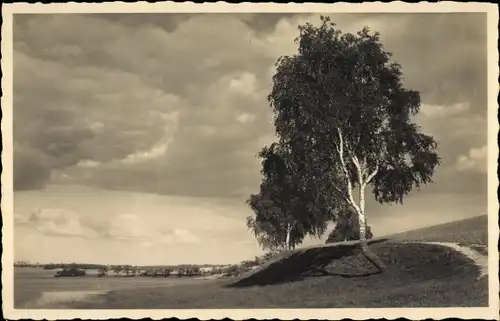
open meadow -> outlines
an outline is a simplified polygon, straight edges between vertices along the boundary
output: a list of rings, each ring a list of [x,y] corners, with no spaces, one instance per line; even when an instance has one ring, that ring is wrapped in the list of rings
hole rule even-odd
[[[216,280],[200,280],[192,278],[118,278],[114,277],[96,278],[89,277],[57,279],[42,270],[32,271],[19,269],[16,273],[16,306],[25,308],[36,307],[92,309],[158,309],[181,308],[320,308],[389,307],[483,307],[488,305],[488,276],[482,276],[476,262],[459,251],[437,244],[415,243],[411,241],[452,242],[472,246],[487,240],[487,220],[484,216],[404,233],[387,239],[375,240],[370,246],[389,267],[383,274],[375,273],[374,269],[366,260],[355,246],[328,245],[299,249],[249,274],[234,278],[227,278]]]

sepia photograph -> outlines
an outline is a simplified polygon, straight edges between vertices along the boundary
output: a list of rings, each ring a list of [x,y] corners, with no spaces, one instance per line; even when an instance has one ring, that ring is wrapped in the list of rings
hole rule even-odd
[[[110,3],[106,4],[4,5],[2,36],[2,190],[3,246],[2,271],[4,311],[7,318],[145,317],[250,318],[392,318],[485,317],[498,319],[498,218],[497,177],[498,13],[495,6],[480,4],[417,4],[315,5],[267,5]]]

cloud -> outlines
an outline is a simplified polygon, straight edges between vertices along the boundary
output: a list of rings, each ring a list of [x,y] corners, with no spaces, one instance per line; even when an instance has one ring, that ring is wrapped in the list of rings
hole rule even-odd
[[[298,35],[297,25],[307,22],[318,23],[318,14],[97,14],[53,15],[16,15],[14,29],[14,138],[18,145],[15,154],[15,190],[40,189],[50,183],[64,183],[63,175],[70,175],[72,182],[99,186],[111,189],[137,190],[156,193],[207,196],[242,196],[258,187],[260,165],[254,156],[274,133],[272,112],[266,99],[275,69],[273,65],[279,56],[294,54],[298,48],[293,39]],[[486,33],[484,14],[330,14],[342,30],[353,33],[366,25],[380,32],[383,45],[403,67],[405,86],[421,92],[423,104],[419,124],[439,140],[443,167],[454,168],[463,148],[485,145],[485,132],[481,124],[486,118]],[[442,181],[443,189],[455,188]],[[464,126],[470,120],[475,126]]]
[[[486,145],[480,148],[471,148],[467,155],[462,156],[458,157],[456,164],[458,171],[475,171],[483,173],[487,173],[487,147]]]
[[[50,177],[52,167],[50,158],[39,150],[35,149],[15,143],[14,146],[14,154],[13,156],[15,161],[14,172],[14,189],[19,190],[26,190],[42,188]]]
[[[139,219],[136,215],[130,214],[122,214],[115,218],[112,223],[107,234],[110,238],[121,240],[135,240],[144,241],[149,238],[147,236],[147,231],[142,220]]]
[[[61,169],[77,165],[86,167],[126,157],[140,150],[147,150],[165,136],[166,115],[170,114],[178,108],[179,98],[174,95],[147,86],[135,75],[120,71],[108,71],[92,67],[72,67],[31,57],[22,53],[16,53],[15,68],[15,89],[16,105],[14,109],[14,119],[23,119],[23,123],[14,121],[14,139],[21,147],[15,157],[15,163],[22,157],[21,153],[28,149],[49,160],[37,181],[33,183],[35,188],[42,187],[50,177],[50,170]],[[40,72],[35,77],[27,76],[34,67]],[[21,182],[25,178],[19,177],[17,187],[30,184]],[[21,176],[23,172],[17,171],[15,177]],[[60,84],[60,88],[54,88],[52,84]]]
[[[101,222],[101,237],[105,239],[125,241],[142,244],[145,246],[152,246],[156,244],[171,244],[196,243],[200,239],[194,235],[187,229],[176,227],[170,227],[163,223],[157,222],[157,217],[150,221],[143,216],[139,216],[133,213],[123,213],[113,217],[111,220],[105,223]]]
[[[245,123],[249,122],[253,122],[255,120],[255,116],[247,113],[240,113],[236,118],[237,121],[244,124]]]
[[[463,113],[469,110],[470,106],[468,102],[463,102],[461,103],[457,103],[449,106],[437,105],[431,105],[423,104],[420,109],[421,113],[427,117],[431,118],[436,117],[444,117],[451,116]]]
[[[91,160],[80,160],[76,165],[77,167],[90,168],[99,166],[101,163],[97,161]]]
[[[199,238],[192,234],[189,230],[181,229],[174,229],[170,231],[165,231],[162,233],[162,237],[160,239],[160,243],[196,243],[200,241]]]
[[[190,230],[180,227],[170,227],[162,223],[152,222],[136,215],[132,213],[123,213],[118,215],[105,218],[98,218],[94,216],[88,215],[83,216],[75,211],[61,208],[42,208],[34,211],[29,214],[25,214],[21,212],[16,212],[14,216],[15,225],[18,227],[25,226],[29,227],[41,234],[46,236],[69,237],[77,237],[85,239],[127,241],[135,243],[145,243],[150,245],[161,244],[176,244],[195,243],[200,241],[199,237],[195,236]]]
[[[171,114],[162,114],[161,118],[170,122],[165,127],[165,132],[162,138],[148,150],[144,151],[138,151],[128,155],[120,161],[125,164],[132,164],[141,162],[160,157],[165,156],[167,151],[173,140],[173,137],[177,128],[179,112],[175,112]]]
[[[150,149],[146,151],[142,151],[136,152],[132,154],[127,155],[124,159],[120,160],[125,164],[131,164],[136,163],[163,156],[166,154],[169,145],[172,139],[169,139],[166,143],[160,142],[156,144]]]
[[[98,237],[97,232],[91,228],[82,224],[80,215],[75,212],[59,208],[43,208],[33,212],[28,216],[16,215],[17,219],[15,223],[23,225],[28,225],[38,232],[44,235],[52,236],[79,237],[89,239],[94,239]]]

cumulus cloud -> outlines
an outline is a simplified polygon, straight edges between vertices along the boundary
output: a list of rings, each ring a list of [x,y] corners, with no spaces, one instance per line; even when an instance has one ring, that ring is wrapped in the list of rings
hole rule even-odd
[[[162,114],[161,118],[169,122],[165,127],[165,131],[164,134],[157,143],[154,144],[150,149],[143,151],[137,151],[128,155],[121,160],[120,161],[125,164],[132,164],[141,162],[160,157],[165,156],[167,151],[173,140],[174,135],[178,124],[178,112],[175,112],[171,114]]]
[[[247,113],[240,113],[236,118],[237,121],[244,124],[245,123],[249,122],[253,122],[255,120],[255,116]]]
[[[136,215],[132,214],[123,214],[115,218],[111,224],[108,234],[110,238],[121,240],[143,240],[147,239],[146,230],[144,226],[144,222],[139,219]]]
[[[40,208],[28,214],[20,212],[15,212],[14,217],[14,222],[17,227],[25,226],[31,228],[44,236],[75,237],[97,240],[107,240],[128,241],[136,243],[143,243],[152,245],[159,244],[172,244],[195,243],[201,240],[188,229],[181,227],[169,226],[165,224],[147,220],[133,213],[124,213],[104,218],[100,218],[90,215],[83,215],[74,211],[62,208]]]
[[[459,156],[456,163],[457,169],[460,171],[475,171],[485,173],[487,172],[487,147],[486,145],[479,148],[471,148],[467,155]]]
[[[468,102],[463,102],[447,106],[439,105],[431,105],[423,104],[420,109],[421,113],[427,117],[431,118],[436,117],[444,117],[451,116],[463,113],[469,110],[470,106]]]
[[[91,160],[80,160],[76,165],[77,167],[90,168],[99,166],[101,163],[97,161]]]
[[[189,230],[183,229],[172,229],[174,230],[163,232],[159,242],[164,243],[195,243],[199,241],[199,238],[192,234]]]
[[[146,86],[136,75],[121,71],[104,70],[94,67],[74,67],[47,61],[32,57],[20,52],[16,57],[14,65],[16,75],[15,79],[14,138],[20,145],[29,145],[31,149],[36,150],[43,155],[53,158],[49,168],[64,168],[75,165],[82,161],[105,162],[124,157],[137,151],[149,148],[165,135],[164,128],[165,124],[164,115],[176,110],[179,100],[177,96]],[[29,76],[34,67],[38,70],[36,77]]]
[[[137,242],[146,246],[150,246],[156,244],[171,244],[194,243],[198,242],[199,238],[192,234],[189,230],[176,227],[171,227],[146,220],[142,217],[137,216],[136,214],[124,213],[114,218],[110,225],[108,230],[105,235],[109,238],[117,240]]]
[[[56,208],[42,208],[31,213],[27,216],[20,214],[16,215],[15,223],[29,226],[43,235],[53,236],[76,237],[94,239],[98,237],[97,232],[91,228],[82,224],[81,217],[78,213],[66,209]]]
[[[14,146],[14,154],[13,156],[15,161],[14,172],[14,189],[19,190],[26,190],[42,188],[50,177],[52,167],[50,158],[39,150],[15,143]]]
[[[293,40],[298,35],[297,26],[306,22],[318,23],[318,14],[150,14],[54,15],[16,15],[14,29],[14,138],[18,144],[15,153],[15,189],[41,189],[49,182],[64,182],[63,174],[72,177],[71,181],[114,189],[128,189],[167,194],[183,194],[203,196],[234,196],[258,187],[259,165],[254,156],[273,133],[271,110],[266,100],[276,59],[281,55],[295,54],[297,48]],[[403,66],[405,85],[421,92],[423,102],[421,122],[425,130],[438,135],[444,165],[453,167],[461,151],[455,141],[461,136],[461,148],[484,144],[484,135],[479,129],[473,133],[461,134],[464,120],[477,118],[479,123],[486,115],[486,75],[485,17],[480,14],[458,14],[332,14],[332,18],[343,31],[355,32],[366,25],[380,32],[383,44]],[[447,48],[447,54],[443,55],[442,48]]]

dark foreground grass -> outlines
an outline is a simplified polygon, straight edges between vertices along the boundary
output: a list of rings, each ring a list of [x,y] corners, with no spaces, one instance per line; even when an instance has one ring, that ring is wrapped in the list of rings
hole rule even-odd
[[[488,292],[487,277],[477,281],[478,270],[470,260],[459,253],[445,247],[425,244],[405,244],[385,242],[370,246],[389,267],[385,273],[359,277],[354,276],[368,272],[373,272],[373,268],[360,253],[349,252],[350,255],[338,259],[323,267],[323,273],[318,274],[314,265],[294,277],[282,278],[281,282],[268,282],[266,286],[252,285],[250,281],[242,285],[230,279],[211,281],[202,281],[198,284],[168,287],[115,291],[96,300],[72,304],[69,308],[98,309],[161,309],[182,308],[186,309],[205,308],[315,308],[396,307],[484,307],[488,305]],[[285,263],[282,267],[282,273],[289,273]],[[325,248],[316,254],[321,255],[329,248]]]
[[[302,248],[285,253],[279,258],[268,263],[256,270],[244,275],[232,284],[233,287],[242,287],[256,285],[265,285],[283,283],[301,280],[307,277],[318,275],[324,275],[349,277],[368,276],[378,271],[373,268],[369,269],[361,268],[366,262],[353,259],[355,255],[360,253],[359,245],[357,241],[349,241],[345,242],[326,244]],[[343,262],[339,265],[348,268],[343,271],[333,271],[325,269],[331,265],[335,266],[335,262]],[[369,240],[369,245],[387,241],[387,239]],[[358,272],[352,272],[357,270],[352,268],[352,264],[356,265]],[[348,260],[338,260],[347,256]]]

